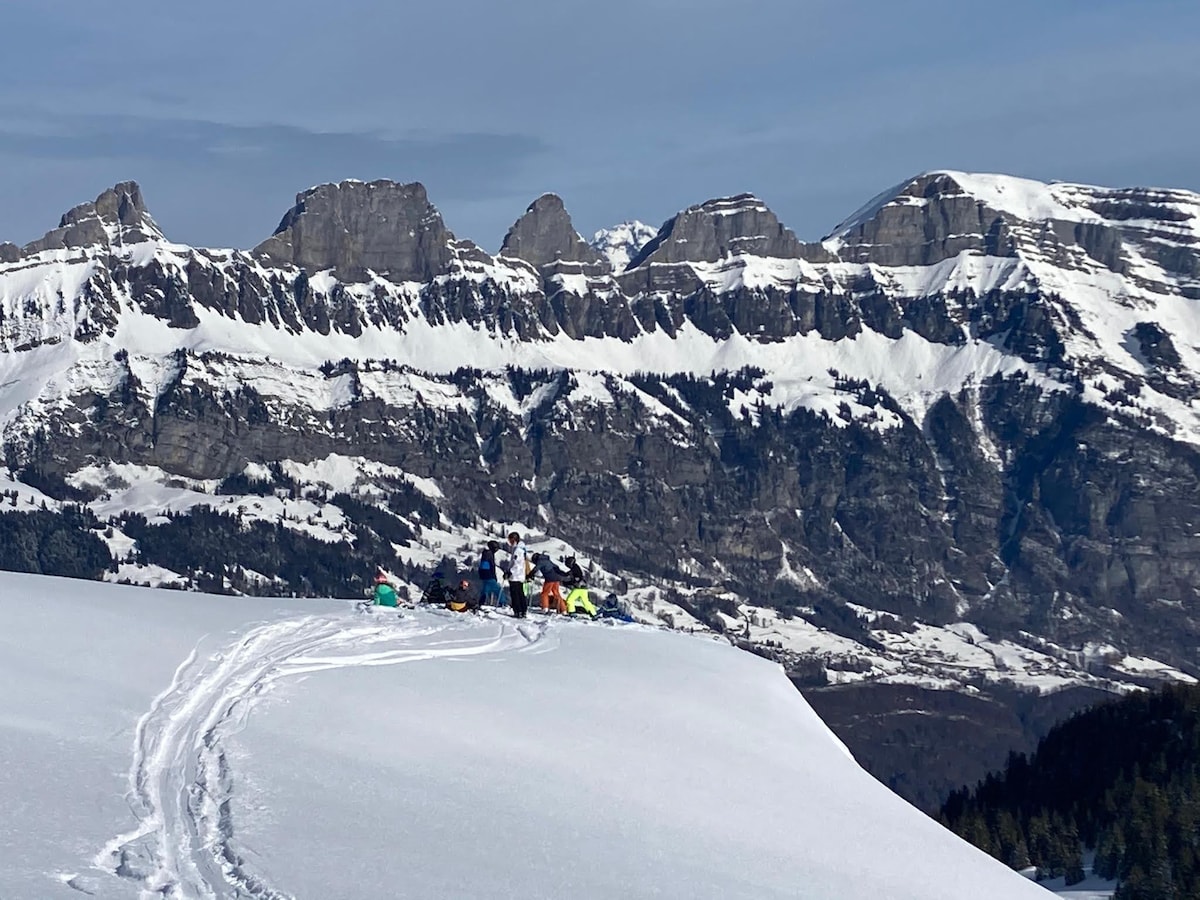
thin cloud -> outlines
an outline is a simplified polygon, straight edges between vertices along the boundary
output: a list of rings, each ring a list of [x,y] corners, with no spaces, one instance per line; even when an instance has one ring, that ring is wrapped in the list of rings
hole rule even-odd
[[[295,194],[314,184],[350,178],[422,181],[436,202],[482,201],[512,195],[511,179],[548,151],[544,142],[533,135],[474,133],[398,137],[368,133],[315,131],[288,125],[232,125],[209,121],[132,116],[8,117],[0,117],[0,156],[8,173],[58,172],[53,192],[61,191],[64,171],[76,194],[58,201],[69,206],[93,197],[116,180],[135,179],[143,184],[152,211],[173,238],[193,243],[248,246],[264,237],[265,222],[278,220]],[[0,194],[0,234],[20,233],[25,206],[31,199],[26,189]]]
[[[247,166],[271,171],[329,169],[329,178],[336,178],[339,170],[379,170],[439,173],[452,171],[461,177],[454,180],[464,197],[492,192],[504,175],[547,149],[538,137],[519,134],[466,133],[410,138],[364,133],[315,131],[288,125],[235,125],[198,120],[109,115],[43,120],[54,128],[20,129],[0,127],[0,154],[58,160],[116,159],[136,163],[146,160],[171,160],[182,166]]]

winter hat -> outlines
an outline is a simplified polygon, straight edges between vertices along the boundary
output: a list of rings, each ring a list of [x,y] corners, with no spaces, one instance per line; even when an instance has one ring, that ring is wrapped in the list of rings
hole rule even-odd
[[[500,547],[500,543],[494,540],[489,540],[487,543],[487,548],[492,551],[497,551]]]

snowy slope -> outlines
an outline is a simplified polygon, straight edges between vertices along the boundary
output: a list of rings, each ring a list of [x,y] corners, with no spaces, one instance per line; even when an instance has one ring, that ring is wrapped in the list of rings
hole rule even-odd
[[[614,272],[622,272],[640,249],[656,235],[658,229],[637,220],[630,220],[615,226],[597,231],[590,242],[590,246],[601,253],[609,262]]]
[[[0,606],[7,626],[0,635],[0,679],[19,688],[0,695],[0,800],[8,813],[0,826],[0,896],[8,898],[98,897],[607,897],[1015,898],[1047,895],[910,808],[858,768],[775,666],[719,643],[645,628],[458,618],[437,610],[402,618],[354,614],[344,601],[287,602],[200,596],[0,574]]]

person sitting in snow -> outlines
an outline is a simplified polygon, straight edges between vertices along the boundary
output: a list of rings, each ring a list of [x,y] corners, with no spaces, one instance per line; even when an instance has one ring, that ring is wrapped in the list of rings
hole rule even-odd
[[[470,612],[477,613],[479,608],[477,598],[470,589],[470,582],[465,578],[460,580],[457,586],[449,589],[446,594],[446,608],[456,612]]]
[[[372,596],[373,605],[389,607],[398,607],[398,595],[387,574],[381,567],[377,567]]]
[[[598,616],[601,618],[608,618],[630,623],[635,621],[625,604],[619,600],[616,594],[609,593],[598,610]]]
[[[450,587],[447,583],[446,577],[440,567],[433,574],[429,582],[422,593],[420,600],[421,604],[444,605],[447,601]]]
[[[543,585],[540,597],[541,610],[546,613],[550,613],[550,602],[554,600],[554,608],[557,612],[566,614],[567,608],[560,590],[560,584],[569,574],[556,566],[548,554],[536,553],[529,558],[534,568],[543,578]]]

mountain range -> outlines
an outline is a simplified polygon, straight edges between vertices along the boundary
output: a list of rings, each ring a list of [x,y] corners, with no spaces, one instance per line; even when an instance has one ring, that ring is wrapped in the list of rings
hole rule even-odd
[[[599,589],[626,595],[642,617],[687,630],[712,630],[782,663],[820,713],[877,775],[927,807],[1095,694],[1198,676],[1196,586],[1200,568],[1200,315],[1200,195],[1178,190],[1105,188],[944,171],[922,174],[882,193],[817,242],[802,242],[751,194],[689,206],[655,230],[633,222],[584,240],[557,195],[543,194],[515,222],[495,255],[453,235],[420,184],[345,181],[304,190],[273,233],[252,250],[198,249],[167,240],[133,182],[120,184],[65,214],[57,227],[28,245],[0,244],[0,510],[88,508],[91,529],[110,549],[110,579],[264,593],[309,592],[316,576],[301,569],[317,545],[371,552],[415,581],[448,554],[464,564],[482,541],[516,527],[555,556],[575,552]],[[292,554],[239,557],[255,524],[267,525]],[[221,556],[188,554],[187,530],[227,531]]]

